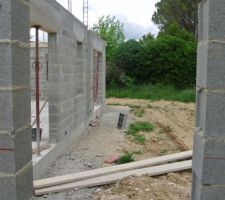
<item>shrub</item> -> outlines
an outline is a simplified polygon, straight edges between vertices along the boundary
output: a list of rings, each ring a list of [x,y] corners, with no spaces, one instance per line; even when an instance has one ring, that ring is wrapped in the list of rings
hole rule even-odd
[[[162,36],[154,40],[150,40],[146,43],[142,44],[141,42],[130,40],[120,45],[116,52],[114,56],[114,63],[116,67],[124,72],[125,76],[127,76],[131,79],[133,83],[145,84],[147,83],[156,84],[173,85],[178,88],[187,88],[195,86],[196,72],[196,52],[197,46],[196,42],[188,41],[172,36],[167,36]],[[121,84],[122,86],[125,84]]]
[[[131,153],[126,152],[124,155],[120,156],[117,162],[115,163],[118,164],[123,164],[133,162],[135,161],[133,157],[133,154]]]

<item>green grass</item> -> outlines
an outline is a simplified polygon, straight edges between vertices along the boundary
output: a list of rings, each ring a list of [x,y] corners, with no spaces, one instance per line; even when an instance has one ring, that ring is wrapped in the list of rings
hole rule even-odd
[[[140,86],[134,86],[127,88],[108,88],[107,91],[107,97],[125,98],[138,99],[144,99],[156,101],[157,100],[163,100],[177,101],[186,103],[191,102],[195,102],[195,90],[193,89],[189,89],[179,90],[172,86],[154,85],[144,85]]]
[[[127,135],[132,136],[133,140],[139,144],[145,144],[146,139],[145,138],[143,135],[139,134],[141,131],[145,132],[149,132],[153,130],[154,130],[154,126],[151,123],[147,122],[136,122],[134,123],[129,125],[127,132],[126,130]]]
[[[106,105],[113,106],[121,106],[123,104],[117,103],[109,103]]]
[[[145,132],[149,132],[153,130],[154,128],[154,127],[151,123],[147,122],[136,122],[131,124],[130,124],[128,128],[127,133],[129,135],[134,135],[140,132],[141,131]]]
[[[133,162],[135,161],[133,157],[133,154],[131,153],[126,152],[124,155],[120,156],[117,162],[115,163],[119,164],[123,164]]]
[[[138,109],[134,111],[135,116],[139,117],[143,117],[145,113],[145,112],[144,108],[140,108],[142,109]]]
[[[137,109],[141,108],[141,106],[134,105],[128,104],[124,104],[124,106],[127,106],[134,110]]]
[[[168,150],[164,149],[162,149],[159,154],[159,156],[162,156],[167,154]]]

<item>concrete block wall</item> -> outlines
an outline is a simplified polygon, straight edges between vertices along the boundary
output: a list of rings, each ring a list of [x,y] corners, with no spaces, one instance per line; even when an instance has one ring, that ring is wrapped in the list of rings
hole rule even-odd
[[[49,117],[50,139],[50,143],[58,143],[71,134],[77,135],[73,131],[81,126],[84,127],[88,125],[94,111],[93,92],[93,54],[94,50],[98,50],[104,59],[105,53],[105,42],[99,38],[90,31],[78,20],[69,12],[54,0],[40,1],[31,0],[31,25],[40,25],[43,30],[49,32],[48,43],[49,77],[48,87],[49,105]],[[101,69],[101,75],[100,79],[103,80],[102,76],[105,76],[104,69]],[[105,67],[102,63],[101,68]],[[36,12],[41,9],[40,13]],[[105,97],[101,97],[102,101]],[[101,84],[105,84],[102,81]],[[102,86],[103,89],[106,86]]]
[[[28,0],[0,0],[0,81],[0,200],[27,200],[31,198],[33,193],[32,160],[31,139],[30,114],[30,90],[29,39],[29,7]]]
[[[40,43],[39,46],[39,52],[40,70],[40,98],[44,100],[47,98],[48,98],[48,68],[47,70],[48,64],[47,65],[48,59],[48,43]],[[30,68],[31,94],[31,98],[34,99],[36,98],[35,93],[36,95],[35,78],[35,43],[32,42],[30,48]]]
[[[95,103],[99,104],[100,105],[104,105],[105,103],[105,97],[106,77],[106,65],[105,54],[106,56],[105,47],[105,42],[101,42],[103,41],[99,38],[96,38],[95,34],[93,32],[89,31],[88,36],[89,34],[89,44],[92,51],[90,51],[89,65],[92,66],[91,69],[91,75],[90,73],[91,78],[90,79],[91,83],[90,84],[91,88],[92,92],[91,90],[92,95],[88,98],[90,98],[90,107],[93,108]],[[94,91],[96,88],[96,80],[94,80],[96,75],[97,61],[97,53],[101,54],[100,55],[99,64],[98,93],[97,101],[95,101],[94,96]]]
[[[192,200],[223,200],[225,195],[225,189],[224,191],[225,181],[225,122],[225,53],[225,1],[217,0],[202,0],[199,5],[199,41],[198,50],[197,83],[197,96],[196,119],[196,129],[194,139],[193,171]]]

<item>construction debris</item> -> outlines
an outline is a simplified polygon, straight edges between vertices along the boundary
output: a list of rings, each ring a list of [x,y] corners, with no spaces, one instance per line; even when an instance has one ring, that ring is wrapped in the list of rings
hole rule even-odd
[[[82,188],[100,186],[113,183],[122,179],[123,178],[130,176],[140,176],[144,175],[155,176],[168,173],[187,170],[192,168],[192,160],[188,160],[188,161],[177,162],[175,163],[167,164],[151,167],[133,170],[122,172],[115,173],[113,174],[102,176],[97,177],[75,182],[63,184],[58,185],[35,190],[35,195],[38,196],[50,193],[61,192],[71,189],[76,188]]]
[[[113,156],[106,157],[104,162],[108,164],[112,164],[118,161],[119,160],[119,156],[117,155],[111,155]]]
[[[67,189],[71,189],[71,187],[75,188],[79,188],[97,186],[111,183],[121,179],[128,176],[136,175],[140,175],[147,174],[151,176],[156,175],[189,169],[191,168],[191,161],[178,162],[171,164],[164,164],[170,162],[174,162],[180,160],[190,159],[192,156],[192,151],[184,152],[165,156],[153,158],[147,160],[139,161],[127,164],[109,167],[82,172],[61,176],[55,177],[39,180],[34,181],[35,195],[41,195],[53,192],[57,192],[64,191]],[[158,167],[152,167],[150,166],[157,166]]]

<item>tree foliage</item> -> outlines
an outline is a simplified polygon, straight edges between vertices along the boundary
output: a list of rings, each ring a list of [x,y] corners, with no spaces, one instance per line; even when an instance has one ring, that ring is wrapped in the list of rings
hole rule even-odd
[[[142,44],[147,44],[147,43],[152,41],[153,39],[154,41],[154,35],[150,33],[147,34],[142,36],[142,38],[138,41]]]
[[[167,35],[173,36],[184,40],[186,41],[190,41],[195,42],[196,40],[197,39],[193,36],[194,35],[183,28],[179,27],[179,25],[175,23],[173,24],[168,25],[168,26],[163,32],[159,32],[158,36],[157,36],[158,38],[163,37]]]
[[[106,50],[106,59],[108,63],[112,61],[113,55],[116,49],[125,39],[124,29],[124,25],[118,20],[117,20],[115,16],[111,16],[109,15],[107,16],[103,16],[99,18],[98,23],[93,26],[93,31],[99,35],[102,39],[106,41],[107,45]]]
[[[186,41],[176,37],[170,36],[162,36],[156,39],[153,39],[144,44],[133,40],[130,40],[120,45],[118,49],[115,54],[114,61],[116,67],[124,72],[124,77],[128,77],[133,80],[139,84],[158,84],[173,85],[179,88],[186,88],[191,87],[195,85],[196,67],[196,52],[197,46],[196,42],[192,42]]]
[[[199,0],[160,0],[160,2],[156,3],[156,9],[157,9],[153,15],[152,20],[153,20],[155,24],[157,24],[160,30],[161,31],[165,31],[168,27],[168,26],[172,24],[176,24],[180,27],[191,33],[196,36],[197,36],[197,21],[198,15],[197,17],[198,4]]]

